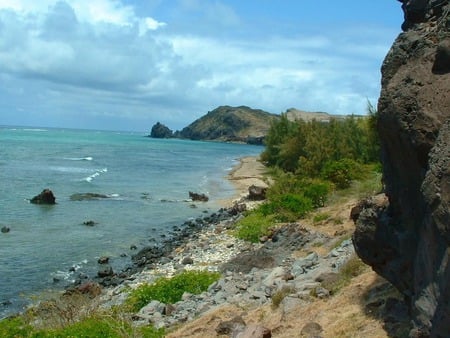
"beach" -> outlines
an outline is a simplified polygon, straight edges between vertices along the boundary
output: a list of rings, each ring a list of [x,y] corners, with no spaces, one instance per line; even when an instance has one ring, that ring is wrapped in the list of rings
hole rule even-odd
[[[234,167],[230,172],[227,177],[227,178],[233,185],[235,189],[235,194],[228,202],[229,205],[242,198],[248,196],[248,188],[253,185],[257,186],[268,187],[267,180],[264,176],[267,169],[260,161],[259,157],[253,156],[247,156],[239,159],[239,164]]]

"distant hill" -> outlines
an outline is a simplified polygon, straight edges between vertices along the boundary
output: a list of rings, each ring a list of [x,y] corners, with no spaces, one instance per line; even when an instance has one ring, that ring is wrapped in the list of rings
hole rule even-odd
[[[265,111],[244,106],[235,107],[227,106],[220,106],[192,123],[174,134],[174,137],[196,140],[211,140],[229,142],[242,142],[254,144],[262,144],[264,138],[267,134],[272,120],[279,118],[279,116]]]
[[[288,119],[288,120],[293,121],[303,119],[301,120],[307,121],[311,121],[314,119],[318,121],[328,121],[333,118],[338,119],[345,118],[345,116],[337,115],[333,115],[323,112],[308,112],[296,109],[297,108],[291,108],[285,111],[285,113]]]

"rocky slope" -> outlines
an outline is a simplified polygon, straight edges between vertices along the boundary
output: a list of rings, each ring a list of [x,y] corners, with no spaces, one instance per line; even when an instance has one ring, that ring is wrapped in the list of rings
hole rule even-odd
[[[225,106],[220,106],[192,123],[180,131],[175,133],[175,137],[197,140],[210,140],[253,143],[257,144],[261,144],[270,127],[270,122],[278,116],[261,110],[254,109],[244,106],[235,107]]]
[[[378,106],[379,117],[378,128],[382,143],[382,157],[385,187],[389,202],[387,206],[368,202],[359,217],[354,237],[356,250],[360,257],[376,271],[395,285],[405,297],[414,318],[415,329],[409,334],[413,337],[450,337],[450,331],[450,156],[450,4],[448,0],[402,0],[405,20],[402,26],[404,32],[400,34],[386,57],[382,67],[382,90]]]

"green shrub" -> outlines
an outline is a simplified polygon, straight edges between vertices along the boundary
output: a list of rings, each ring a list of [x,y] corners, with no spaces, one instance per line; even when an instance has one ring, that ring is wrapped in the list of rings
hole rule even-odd
[[[187,292],[193,294],[199,294],[202,292],[206,291],[209,286],[220,278],[220,274],[204,271],[185,271],[171,278],[161,278],[152,284],[144,284],[132,291],[128,299],[128,303],[134,311],[138,311],[152,300],[156,300],[166,304],[176,303],[181,300],[183,293]]]
[[[307,213],[313,209],[313,205],[312,200],[306,197],[301,194],[295,194],[289,193],[283,195],[277,196],[272,199],[261,206],[261,211],[264,216],[272,215],[280,221],[285,222],[298,220],[300,218],[304,217]]]
[[[265,203],[256,210],[248,214],[235,225],[235,231],[236,237],[253,243],[257,243],[261,237],[267,234],[270,228],[273,224],[273,218],[270,216],[271,212],[269,212],[268,207]]]
[[[330,161],[326,163],[322,169],[321,174],[323,178],[330,181],[334,183],[338,189],[344,189],[349,187],[352,180],[356,178],[361,175],[361,170],[360,166],[356,161],[349,159],[343,159],[336,161]]]
[[[330,185],[329,183],[317,180],[312,180],[308,181],[306,180],[302,180],[303,186],[302,190],[305,197],[309,198],[312,202],[314,208],[324,207],[328,195],[330,191]]]

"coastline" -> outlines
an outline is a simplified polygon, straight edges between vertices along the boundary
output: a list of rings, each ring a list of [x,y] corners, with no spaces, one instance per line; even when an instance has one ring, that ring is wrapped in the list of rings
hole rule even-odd
[[[267,168],[260,162],[259,156],[247,156],[239,158],[239,163],[233,167],[226,177],[232,184],[234,187],[235,191],[232,197],[228,200],[222,201],[222,205],[229,206],[233,205],[236,202],[244,198],[248,195],[248,188],[253,185],[267,187],[268,185],[264,177]]]

